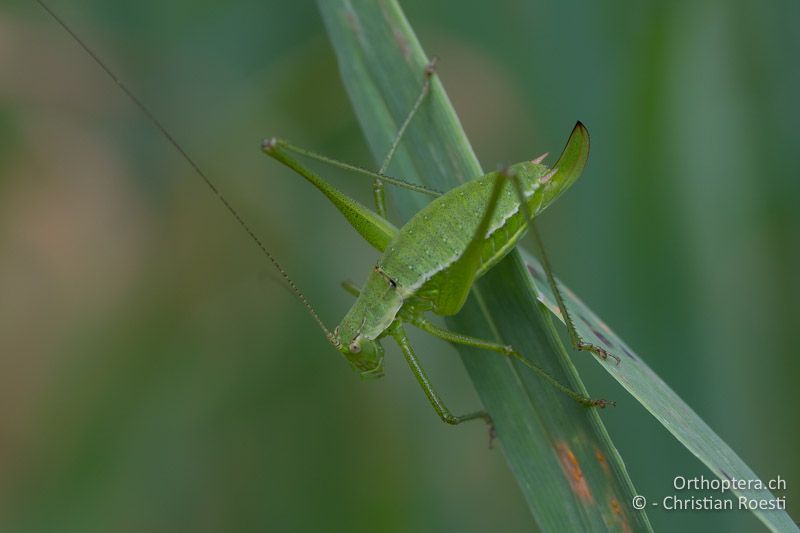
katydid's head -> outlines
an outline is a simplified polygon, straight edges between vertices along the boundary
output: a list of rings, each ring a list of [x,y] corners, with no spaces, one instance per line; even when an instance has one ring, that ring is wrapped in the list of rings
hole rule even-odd
[[[357,371],[362,379],[372,379],[382,377],[384,373],[383,368],[384,349],[379,341],[362,337],[360,327],[354,330],[343,323],[334,330],[334,336],[338,343],[337,347],[347,360],[355,371]]]

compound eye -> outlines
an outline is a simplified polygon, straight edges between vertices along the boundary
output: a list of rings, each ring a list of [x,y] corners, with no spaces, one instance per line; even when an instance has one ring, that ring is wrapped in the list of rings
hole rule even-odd
[[[356,354],[360,352],[361,348],[360,343],[359,343],[355,340],[350,343],[349,347],[349,351],[352,353]]]

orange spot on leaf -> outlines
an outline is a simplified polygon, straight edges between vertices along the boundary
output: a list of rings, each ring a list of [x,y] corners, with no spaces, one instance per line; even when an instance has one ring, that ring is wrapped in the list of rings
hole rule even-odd
[[[576,456],[565,442],[557,442],[556,447],[560,462],[573,491],[582,501],[589,503],[593,503],[594,499]]]
[[[603,470],[607,475],[611,474],[610,468],[608,464],[607,460],[603,452],[599,448],[595,447],[595,456],[598,462]]]
[[[626,533],[631,532],[632,530],[628,522],[623,509],[620,504],[616,498],[612,496],[610,502],[610,507],[613,514],[617,519],[620,526],[620,530]]]

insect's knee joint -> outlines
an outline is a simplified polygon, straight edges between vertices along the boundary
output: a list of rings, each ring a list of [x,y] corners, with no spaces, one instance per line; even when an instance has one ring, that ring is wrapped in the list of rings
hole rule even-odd
[[[433,55],[428,63],[425,67],[424,72],[425,76],[429,78],[435,73],[435,68],[438,61],[438,57]]]
[[[461,422],[460,418],[450,414],[443,414],[441,418],[446,423],[450,425],[456,425],[460,423]]]

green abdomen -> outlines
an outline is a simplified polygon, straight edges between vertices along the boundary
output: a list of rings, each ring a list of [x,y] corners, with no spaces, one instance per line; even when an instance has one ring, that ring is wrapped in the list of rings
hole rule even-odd
[[[399,292],[406,298],[422,291],[435,291],[439,279],[446,274],[447,268],[459,258],[468,245],[485,212],[487,202],[497,177],[497,173],[490,173],[450,191],[432,202],[420,211],[402,228],[397,236],[387,247],[379,264],[386,274],[397,282]],[[512,184],[506,183],[493,216],[483,251],[479,275],[485,272],[511,250],[524,232],[523,216],[520,212],[518,196]],[[539,171],[533,179],[523,178],[522,182],[526,195],[531,194],[538,186]]]

